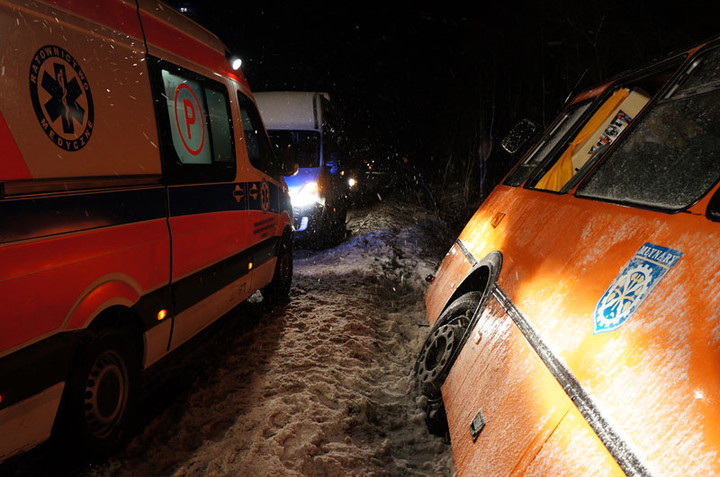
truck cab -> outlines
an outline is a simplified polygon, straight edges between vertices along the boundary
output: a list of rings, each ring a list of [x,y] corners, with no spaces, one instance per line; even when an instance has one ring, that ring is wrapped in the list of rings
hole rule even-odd
[[[316,92],[277,91],[256,93],[255,98],[278,159],[297,160],[298,174],[286,178],[293,208],[296,238],[334,239],[344,235],[347,210],[347,199],[348,187],[342,167],[342,153],[339,142],[338,115],[333,107],[328,93]]]

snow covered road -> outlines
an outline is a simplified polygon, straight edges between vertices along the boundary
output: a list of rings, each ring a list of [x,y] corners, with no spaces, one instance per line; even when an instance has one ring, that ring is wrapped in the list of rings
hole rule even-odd
[[[453,238],[446,233],[440,221],[418,208],[393,201],[381,201],[352,214],[349,221],[350,239],[337,247],[318,251],[296,250],[292,300],[288,306],[263,313],[260,303],[246,303],[194,340],[150,375],[139,411],[139,430],[125,449],[99,463],[80,462],[70,466],[61,474],[81,476],[454,476],[450,446],[426,432],[423,413],[417,408],[412,369],[417,353],[428,330],[424,312],[425,277],[434,271]],[[12,475],[41,474],[54,467],[41,448],[8,469]]]

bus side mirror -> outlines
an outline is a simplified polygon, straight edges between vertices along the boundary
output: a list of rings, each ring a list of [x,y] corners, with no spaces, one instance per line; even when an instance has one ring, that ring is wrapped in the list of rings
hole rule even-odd
[[[523,119],[513,127],[507,135],[502,140],[501,145],[505,151],[511,154],[517,153],[535,134],[538,130],[538,125],[529,119]]]

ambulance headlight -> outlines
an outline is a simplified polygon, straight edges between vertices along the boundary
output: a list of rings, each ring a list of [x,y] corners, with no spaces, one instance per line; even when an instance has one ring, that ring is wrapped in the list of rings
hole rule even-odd
[[[300,188],[290,192],[291,201],[293,206],[300,208],[312,205],[316,203],[320,204],[324,203],[324,199],[321,198],[319,194],[319,189],[316,182],[309,182],[300,187]]]
[[[357,185],[357,183],[356,179],[352,178],[349,178],[348,181],[348,185],[351,189],[352,188]]]

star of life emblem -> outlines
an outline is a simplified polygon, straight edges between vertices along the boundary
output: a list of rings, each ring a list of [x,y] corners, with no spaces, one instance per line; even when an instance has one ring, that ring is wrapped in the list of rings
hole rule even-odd
[[[597,303],[593,315],[594,334],[616,330],[635,312],[663,277],[677,262],[683,256],[682,252],[649,243],[645,243],[623,268]]]
[[[94,124],[94,106],[89,82],[77,59],[61,47],[54,45],[46,45],[37,51],[32,60],[29,72],[29,85],[32,104],[39,123],[43,131],[55,145],[69,152],[79,151],[88,143],[93,132]]]
[[[269,185],[263,177],[260,190],[261,206],[263,212],[267,212],[270,207],[270,192]]]

